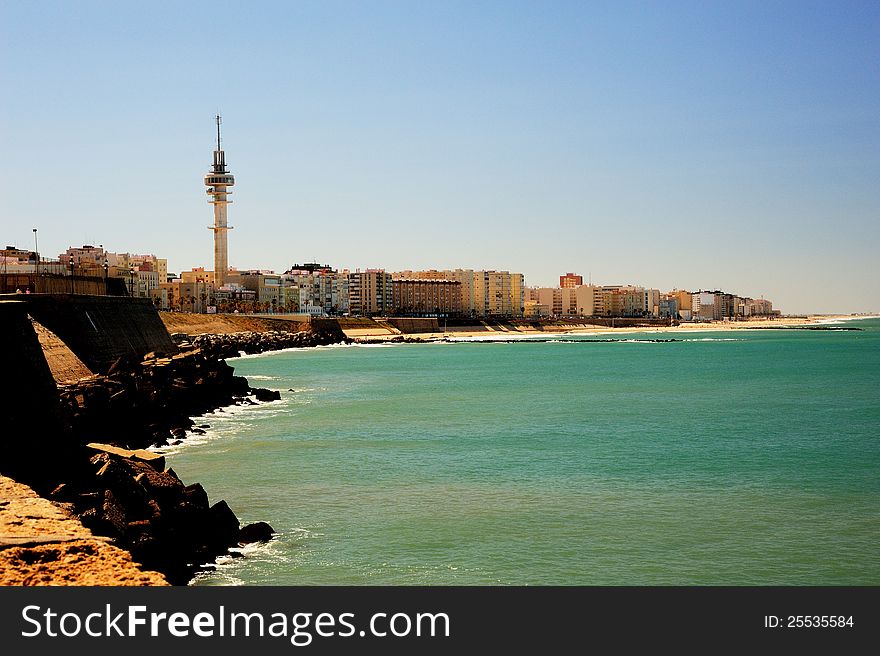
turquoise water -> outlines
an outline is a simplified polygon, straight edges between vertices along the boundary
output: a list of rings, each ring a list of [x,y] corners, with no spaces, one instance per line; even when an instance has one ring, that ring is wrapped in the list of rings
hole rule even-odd
[[[282,352],[229,361],[255,385],[283,391],[280,402],[208,415],[209,434],[171,450],[170,463],[185,481],[202,481],[213,501],[224,497],[245,523],[265,519],[281,536],[199,579],[197,584],[879,584],[880,576],[880,319],[848,323],[864,332],[746,331],[615,335],[617,343],[473,343],[331,347]],[[631,341],[644,338],[683,339],[664,343]]]

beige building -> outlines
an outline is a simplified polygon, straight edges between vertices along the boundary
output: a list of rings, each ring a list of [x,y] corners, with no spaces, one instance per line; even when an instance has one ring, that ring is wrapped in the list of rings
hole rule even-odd
[[[313,264],[295,265],[282,275],[282,284],[294,287],[298,290],[297,302],[302,311],[317,316],[343,314],[348,312],[349,297],[348,286],[349,282],[347,270],[339,271],[333,269],[327,265]]]
[[[530,288],[524,295],[524,299],[537,302],[540,306],[548,306],[550,315],[559,317],[564,316],[575,316],[580,314],[577,299],[577,288],[568,287],[562,288],[536,287],[538,288]]]
[[[158,272],[150,270],[140,270],[136,269],[134,278],[135,286],[134,295],[141,297],[150,297],[153,290],[159,289],[159,276]]]
[[[474,277],[474,303],[477,316],[500,317],[523,317],[524,285],[524,279],[522,274],[491,270],[489,271],[476,271]]]
[[[771,316],[779,313],[779,311],[774,311],[770,300],[764,299],[756,299],[747,298],[741,299],[740,314],[743,316]]]
[[[175,309],[183,312],[200,313],[206,312],[210,301],[211,287],[204,281],[184,282],[181,278],[169,283],[165,283],[171,285],[171,292],[169,295],[169,305],[171,309]]]
[[[291,304],[298,305],[298,290],[294,291],[291,287],[286,288],[282,286],[282,279],[280,274],[274,274],[258,272],[242,272],[240,276],[240,285],[245,289],[256,292],[257,311],[265,312],[287,310]]]
[[[576,314],[585,317],[599,316],[604,314],[602,300],[598,287],[593,285],[582,285],[575,288],[575,294]]]
[[[206,270],[202,267],[198,267],[187,271],[182,271],[180,275],[180,281],[184,283],[190,283],[195,282],[206,283],[213,288],[215,281],[214,271]]]
[[[477,305],[474,291],[475,279],[475,271],[471,269],[455,269],[453,270],[427,270],[415,271],[409,270],[392,273],[392,277],[396,279],[403,279],[450,280],[460,283],[460,289],[461,299],[460,304],[462,314],[468,316],[478,316]]]
[[[457,281],[431,278],[433,279],[392,279],[392,303],[395,314],[411,316],[461,315],[461,283]]]
[[[712,321],[721,319],[721,293],[700,291],[692,294],[692,318],[695,320]]]
[[[393,302],[393,296],[392,275],[381,269],[367,269],[365,272],[358,271],[349,274],[349,310],[352,315],[359,316],[381,316],[389,314],[392,310]]]
[[[523,317],[524,291],[525,287],[523,274],[505,271],[460,269],[449,270],[403,271],[391,275],[399,279],[443,279],[461,283],[461,314],[474,317],[495,316]]]
[[[689,312],[692,310],[692,293],[685,290],[675,289],[667,293],[667,297],[677,300],[677,306],[679,311],[685,310]]]
[[[539,301],[531,299],[524,300],[523,315],[526,318],[533,319],[548,318],[551,314],[550,308],[548,305],[542,304]]]

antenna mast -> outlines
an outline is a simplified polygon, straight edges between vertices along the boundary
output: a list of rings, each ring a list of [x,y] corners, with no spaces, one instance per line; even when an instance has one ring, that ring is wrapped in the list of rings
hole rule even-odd
[[[216,117],[217,129],[217,151],[221,150],[221,131],[220,127],[222,120],[221,115],[217,113]]]

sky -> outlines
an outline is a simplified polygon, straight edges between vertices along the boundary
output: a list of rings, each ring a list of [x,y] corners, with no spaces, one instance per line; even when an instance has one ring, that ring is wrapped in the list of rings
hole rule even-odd
[[[285,270],[295,263],[318,261],[340,268],[477,268],[523,272],[528,285],[556,286],[560,274],[573,271],[598,284],[635,284],[654,288],[717,289],[770,300],[784,312],[880,312],[880,2],[368,2],[0,2],[0,242],[31,249],[36,226],[41,254],[54,257],[71,245],[100,244],[112,252],[152,253],[168,259],[170,271],[213,266],[212,215],[202,179],[211,165],[217,111],[223,114],[223,144],[236,184],[229,212],[229,261],[234,267]]]

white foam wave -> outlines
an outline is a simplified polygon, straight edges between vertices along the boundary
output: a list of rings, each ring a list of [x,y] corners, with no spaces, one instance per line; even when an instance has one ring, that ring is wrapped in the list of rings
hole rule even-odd
[[[543,335],[527,335],[511,333],[491,333],[493,334],[456,337],[448,337],[445,341],[452,342],[503,342],[511,340],[528,340],[538,338],[547,338]]]
[[[692,339],[685,339],[679,340],[685,342],[732,342],[745,341],[744,339],[738,338],[696,338]]]
[[[252,426],[249,422],[243,422],[241,416],[245,415],[254,419],[266,419],[290,412],[291,399],[283,399],[253,405],[247,404],[226,406],[204,414],[191,417],[197,427],[200,424],[209,424],[209,428],[205,429],[203,434],[187,431],[186,437],[177,444],[147,447],[150,451],[164,455],[171,456],[179,453],[188,448],[203,446],[230,436],[229,428],[233,428],[236,435]]]
[[[228,549],[232,553],[241,554],[238,556],[224,555],[217,558],[213,564],[216,568],[212,571],[202,571],[197,573],[189,585],[194,586],[208,583],[217,585],[232,586],[238,586],[245,585],[245,581],[238,576],[240,570],[249,566],[249,562],[260,561],[272,563],[278,563],[286,559],[281,548],[279,536],[275,536],[267,543],[255,543]]]

